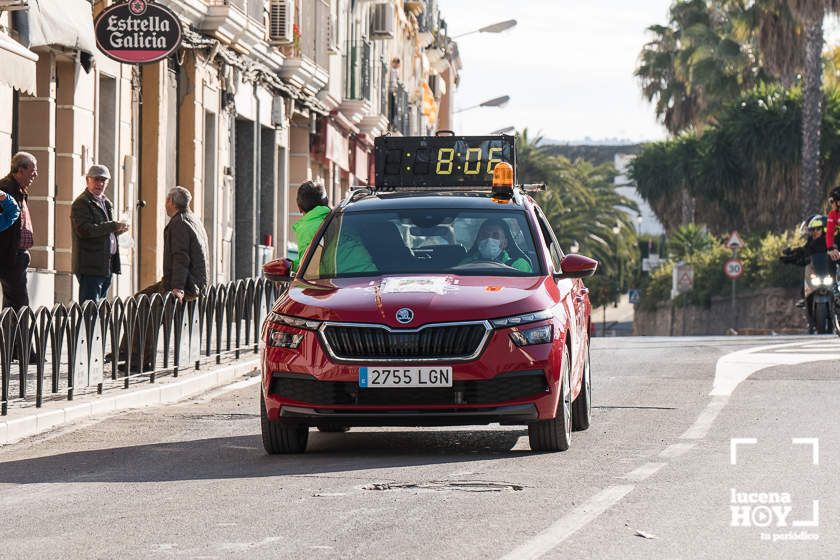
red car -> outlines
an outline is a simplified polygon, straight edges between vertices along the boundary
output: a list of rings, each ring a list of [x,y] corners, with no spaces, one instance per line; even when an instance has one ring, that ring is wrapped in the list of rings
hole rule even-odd
[[[429,153],[426,170],[475,169],[475,161],[490,162],[482,177],[434,177],[424,182],[411,175],[408,188],[356,190],[330,213],[310,246],[287,292],[277,300],[262,329],[262,439],[267,453],[297,453],[305,451],[310,427],[338,433],[354,426],[410,426],[500,424],[527,425],[532,450],[561,452],[569,447],[571,431],[589,428],[591,397],[589,349],[590,303],[582,278],[594,274],[598,262],[579,255],[564,255],[543,212],[524,188],[512,186],[511,166],[492,160],[513,161],[512,138],[503,137],[507,152],[492,147],[499,137],[466,138],[444,137],[453,148],[453,162],[437,138],[392,138],[382,159],[377,145],[377,185],[387,184],[389,159],[399,159],[403,174],[420,164],[405,165],[405,152],[417,158],[423,140]],[[278,260],[266,265],[266,276],[277,278]],[[473,182],[498,182],[491,190]],[[434,182],[455,183],[445,189]]]

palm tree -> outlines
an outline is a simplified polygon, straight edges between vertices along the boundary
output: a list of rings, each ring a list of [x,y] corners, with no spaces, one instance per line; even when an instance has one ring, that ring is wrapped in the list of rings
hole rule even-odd
[[[804,76],[802,132],[802,165],[800,189],[801,215],[808,215],[820,207],[820,145],[822,114],[822,73],[823,21],[826,15],[840,13],[840,0],[754,0],[751,4],[752,22],[759,35],[763,60],[785,87],[789,87],[793,82],[792,75],[802,67]],[[726,0],[727,4],[744,4],[746,0]]]
[[[654,104],[656,113],[670,132],[675,134],[693,127],[702,128],[712,122],[716,114],[729,102],[738,97],[743,89],[752,87],[763,75],[753,47],[739,40],[734,23],[744,21],[743,7],[727,6],[713,0],[678,0],[671,5],[669,26],[657,25],[647,28],[654,38],[643,47],[635,76],[640,79],[644,96]]]
[[[805,71],[804,76],[802,138],[802,181],[801,185],[802,207],[802,216],[807,215],[820,207],[821,198],[819,186],[820,182],[820,145],[822,114],[822,69],[823,21],[826,15],[840,12],[840,0],[786,0],[791,9],[803,24],[805,37],[804,52]]]

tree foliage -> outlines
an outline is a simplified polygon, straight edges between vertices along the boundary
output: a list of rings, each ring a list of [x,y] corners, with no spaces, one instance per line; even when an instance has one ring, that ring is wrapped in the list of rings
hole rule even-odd
[[[543,146],[541,137],[531,138],[526,129],[517,134],[517,181],[524,183],[546,182],[547,190],[535,196],[553,229],[560,245],[566,253],[575,245],[579,253],[595,258],[600,263],[593,284],[599,287],[592,296],[593,304],[598,305],[614,300],[618,293],[626,289],[629,272],[636,269],[638,261],[638,250],[633,220],[622,208],[635,212],[639,211],[635,203],[617,192],[615,185],[616,170],[612,164],[595,165],[585,160],[578,159],[573,162],[564,157],[552,154]],[[599,276],[610,279],[603,281]]]
[[[696,199],[695,221],[706,224],[716,234],[736,228],[746,232],[782,231],[803,219],[798,201],[801,157],[801,143],[802,95],[800,89],[786,90],[778,86],[763,86],[743,95],[720,114],[716,123],[701,134],[687,133],[670,140],[646,145],[631,165],[630,175],[636,182],[640,193],[651,205],[666,228],[673,232],[680,224],[680,215],[676,206],[684,190]],[[836,180],[840,169],[840,93],[831,90],[825,97],[822,130],[821,193],[825,193]]]

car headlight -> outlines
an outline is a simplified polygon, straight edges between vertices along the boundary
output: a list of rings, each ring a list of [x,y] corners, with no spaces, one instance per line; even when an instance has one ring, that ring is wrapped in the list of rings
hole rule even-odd
[[[279,314],[274,312],[270,312],[266,319],[267,322],[279,325],[283,325],[308,330],[317,330],[321,325],[321,321],[309,320],[287,315]]]
[[[530,345],[550,343],[553,337],[553,325],[545,325],[541,326],[519,331],[510,332],[510,337],[516,345],[521,347]]]
[[[280,329],[272,328],[268,329],[267,342],[268,347],[278,348],[297,349],[300,345],[304,337],[303,333],[295,333]]]
[[[548,319],[552,318],[553,316],[552,312],[548,310],[544,310],[540,311],[504,318],[491,320],[492,325],[497,328],[502,328],[516,326]]]
[[[825,286],[829,286],[833,285],[834,281],[834,280],[831,276],[827,276],[822,278],[822,284]]]

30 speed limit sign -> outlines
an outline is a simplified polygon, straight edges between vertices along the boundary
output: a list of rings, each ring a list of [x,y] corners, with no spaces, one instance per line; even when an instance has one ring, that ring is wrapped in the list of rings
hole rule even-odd
[[[743,266],[743,262],[739,259],[734,258],[727,260],[724,266],[724,271],[727,277],[734,280],[738,278],[742,275],[744,271]]]

